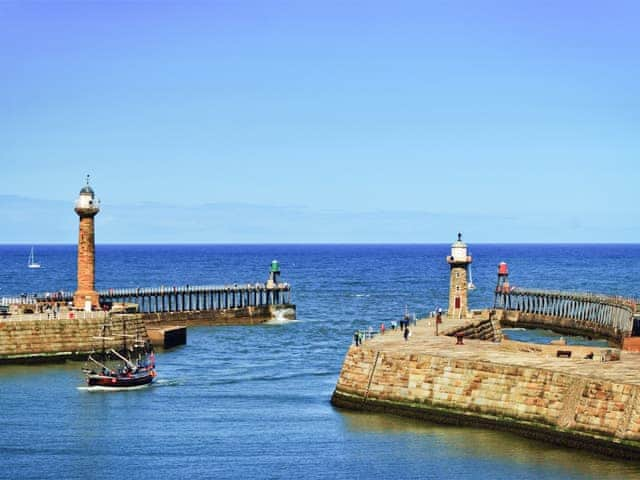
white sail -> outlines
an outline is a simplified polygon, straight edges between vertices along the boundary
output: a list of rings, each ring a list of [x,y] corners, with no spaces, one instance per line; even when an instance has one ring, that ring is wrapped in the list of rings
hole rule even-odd
[[[31,269],[40,268],[40,264],[35,261],[34,250],[32,246],[30,253],[28,263],[28,268],[33,268]]]
[[[475,290],[476,288],[475,284],[473,282],[472,273],[472,269],[470,264],[469,267],[469,273],[468,286],[468,290]]]

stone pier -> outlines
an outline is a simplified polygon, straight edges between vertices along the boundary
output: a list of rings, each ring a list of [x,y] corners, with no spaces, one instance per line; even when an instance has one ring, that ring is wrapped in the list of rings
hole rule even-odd
[[[109,324],[116,343],[105,346],[121,347],[123,341],[120,334],[124,331],[142,340],[149,340],[156,346],[167,348],[186,343],[188,326],[197,326],[257,325],[279,317],[295,319],[296,305],[283,305],[268,305],[217,310],[114,314],[109,318],[105,312],[69,311],[65,309],[55,319],[48,314],[13,314],[0,317],[0,363],[20,363],[62,361],[66,359],[85,359],[89,353],[102,347],[100,336],[105,323]]]
[[[440,327],[440,335],[435,336],[435,318],[419,320],[407,342],[399,330],[387,332],[348,350],[332,399],[333,405],[352,409],[384,412],[446,423],[477,425],[508,430],[526,436],[568,446],[592,449],[608,455],[637,459],[640,452],[640,354],[604,348],[528,344],[508,341],[497,342],[468,338],[457,339],[443,334],[462,330],[487,332],[486,320],[444,320]]]
[[[103,312],[80,312],[65,312],[54,319],[41,314],[25,315],[16,315],[0,318],[0,363],[22,363],[63,361],[67,359],[85,359],[90,352],[102,349],[104,343],[105,348],[118,348],[122,347],[124,333],[143,340],[148,338],[145,325],[140,315],[115,315],[110,318]],[[109,326],[108,339],[102,339],[105,324]]]

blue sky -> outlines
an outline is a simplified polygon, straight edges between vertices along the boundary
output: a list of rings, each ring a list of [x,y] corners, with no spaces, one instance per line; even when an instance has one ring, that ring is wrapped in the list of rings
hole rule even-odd
[[[469,242],[636,242],[639,237],[640,71],[640,5],[636,2],[530,2],[522,1],[374,2],[62,2],[0,2],[0,222],[4,224],[0,242],[75,242],[77,220],[71,206],[88,172],[103,207],[97,219],[97,242],[449,242],[460,229]]]

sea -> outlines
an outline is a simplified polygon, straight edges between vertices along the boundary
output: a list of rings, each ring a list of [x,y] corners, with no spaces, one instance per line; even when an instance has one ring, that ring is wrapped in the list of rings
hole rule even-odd
[[[148,388],[122,392],[89,392],[83,387],[82,362],[42,365],[0,366],[0,479],[298,479],[640,479],[640,461],[625,461],[527,439],[509,433],[475,428],[447,426],[393,416],[346,411],[332,407],[330,399],[355,329],[366,329],[401,318],[405,310],[422,318],[439,307],[447,308],[450,245],[96,245],[96,288],[226,284],[266,281],[271,260],[280,261],[283,281],[290,282],[298,320],[277,319],[261,326],[189,327],[187,345],[157,352],[157,382]],[[617,244],[609,245],[471,244],[474,290],[469,294],[472,309],[492,306],[499,261],[509,265],[512,286],[640,297],[640,245]],[[76,247],[72,245],[33,245],[40,269],[26,268],[31,245],[0,245],[0,296],[75,289]],[[532,333],[546,342],[553,334]]]

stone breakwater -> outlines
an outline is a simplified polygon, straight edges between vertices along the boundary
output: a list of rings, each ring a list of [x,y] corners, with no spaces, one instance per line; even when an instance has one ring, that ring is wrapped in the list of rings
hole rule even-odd
[[[0,319],[0,363],[56,361],[71,358],[85,358],[91,351],[102,348],[103,339],[95,338],[102,336],[104,322],[110,325],[109,339],[105,339],[105,348],[118,348],[122,346],[123,334],[131,335],[135,338],[147,339],[147,333],[143,320],[137,315],[114,315],[110,321],[106,321],[104,313],[98,312],[86,315],[82,311],[71,317],[67,314],[62,318],[50,319],[40,318],[36,315],[17,318],[6,317]]]
[[[384,412],[446,423],[478,425],[508,430],[527,436],[568,446],[592,449],[609,455],[637,459],[640,454],[640,354],[622,352],[620,361],[601,362],[602,352],[595,350],[593,360],[584,358],[585,347],[552,347],[541,349],[514,342],[497,343],[478,340],[465,340],[463,345],[457,345],[454,338],[435,335],[423,325],[414,328],[409,341],[405,342],[398,332],[391,332],[348,350],[332,399],[333,405],[353,409]],[[570,349],[575,354],[570,358],[556,358],[557,349]]]
[[[91,352],[102,347],[102,339],[98,339],[102,334],[104,323],[110,324],[110,335],[114,339],[105,341],[105,348],[122,346],[122,333],[144,340],[149,339],[148,329],[155,329],[166,326],[196,326],[251,325],[266,322],[274,318],[295,319],[296,312],[295,305],[286,305],[257,306],[220,310],[134,314],[114,314],[109,321],[103,312],[75,312],[71,315],[67,311],[55,318],[48,318],[42,314],[24,315],[11,315],[0,318],[0,363],[15,363],[61,361],[67,359],[84,359]],[[163,337],[157,345],[161,346],[165,343]]]
[[[296,317],[296,307],[292,304],[249,306],[248,307],[219,310],[187,311],[177,312],[145,313],[140,314],[147,326],[166,325],[170,325],[179,324],[187,326],[212,326],[235,325],[253,325],[263,323],[274,318],[281,316],[285,319],[293,321]]]

